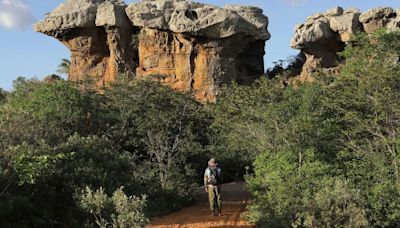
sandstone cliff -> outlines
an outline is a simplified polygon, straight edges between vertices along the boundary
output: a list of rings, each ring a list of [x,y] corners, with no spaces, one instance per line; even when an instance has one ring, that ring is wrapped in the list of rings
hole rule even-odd
[[[302,72],[299,76],[300,81],[308,81],[312,80],[312,74],[318,67],[327,68],[331,68],[336,66],[341,60],[337,53],[343,50],[347,42],[358,32],[363,32],[372,33],[379,29],[384,28],[390,31],[393,31],[400,28],[400,9],[395,10],[391,8],[380,8],[372,9],[362,14],[358,9],[349,9],[345,10],[339,6],[328,10],[324,13],[312,15],[302,24],[295,27],[295,35],[290,43],[292,47],[300,50],[305,55],[306,60],[302,68]]]
[[[69,79],[73,81],[82,81],[87,76],[95,80],[98,86],[104,86],[116,80],[120,74],[134,75],[138,78],[150,77],[181,91],[192,92],[198,101],[215,101],[219,86],[224,83],[228,84],[234,81],[240,83],[250,83],[265,73],[263,61],[265,41],[271,37],[267,30],[268,18],[262,14],[262,10],[258,8],[229,5],[224,8],[181,0],[145,0],[139,3],[133,3],[127,6],[121,0],[68,0],[35,25],[36,31],[55,37],[67,46],[71,51],[71,66]]]

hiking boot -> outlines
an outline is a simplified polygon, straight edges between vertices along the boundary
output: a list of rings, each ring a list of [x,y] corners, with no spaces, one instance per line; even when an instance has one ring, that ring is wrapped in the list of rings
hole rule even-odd
[[[218,216],[222,216],[222,213],[220,209],[218,212]]]

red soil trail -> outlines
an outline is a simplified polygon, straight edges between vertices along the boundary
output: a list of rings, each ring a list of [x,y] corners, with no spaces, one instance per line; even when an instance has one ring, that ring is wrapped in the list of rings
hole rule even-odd
[[[222,186],[222,216],[218,217],[210,216],[210,212],[208,204],[207,194],[203,191],[201,194],[199,203],[191,207],[184,208],[182,210],[162,217],[154,218],[148,228],[184,228],[188,227],[201,228],[205,227],[212,228],[232,228],[236,227],[249,228],[254,226],[245,220],[244,220],[242,216],[246,209],[249,198],[249,194],[245,191],[243,183],[230,183]]]

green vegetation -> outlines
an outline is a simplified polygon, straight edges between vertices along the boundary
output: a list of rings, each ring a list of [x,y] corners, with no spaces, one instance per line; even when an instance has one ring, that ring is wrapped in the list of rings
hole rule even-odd
[[[92,214],[97,225],[102,228],[110,227],[117,228],[137,228],[144,227],[149,222],[143,213],[146,202],[146,197],[139,198],[135,196],[127,197],[123,191],[123,188],[118,189],[113,193],[112,197],[108,197],[102,188],[94,192],[88,187],[80,194],[79,198],[81,207]]]
[[[62,74],[68,75],[70,70],[70,66],[71,64],[70,60],[66,59],[62,59],[60,64],[57,67],[57,73]]]
[[[247,176],[248,187],[255,198],[248,214],[250,219],[265,227],[358,227],[362,226],[395,227],[400,226],[400,182],[399,178],[400,108],[400,69],[399,64],[400,48],[398,43],[400,33],[379,33],[372,36],[361,35],[349,45],[343,54],[347,59],[341,70],[340,75],[317,75],[318,82],[282,89],[278,89],[263,81],[251,88],[233,88],[233,95],[228,91],[228,106],[224,106],[224,110],[234,110],[239,107],[240,120],[234,121],[236,126],[227,134],[251,136],[246,143],[254,146],[244,153],[258,152],[254,165],[254,174]],[[231,117],[238,115],[234,111]],[[242,89],[248,91],[243,94]]]
[[[234,85],[223,89],[216,104],[200,105],[186,94],[176,93],[170,89],[148,81],[131,81],[124,79],[100,93],[93,91],[87,82],[79,86],[62,80],[37,81],[20,78],[15,81],[14,88],[10,93],[0,90],[0,227],[143,227],[151,216],[167,213],[192,203],[196,197],[194,188],[200,184],[207,159],[215,155],[223,169],[226,181],[246,180],[248,188],[254,198],[247,215],[250,220],[263,227],[400,227],[400,84],[399,47],[400,33],[380,33],[373,35],[360,35],[342,52],[347,62],[340,67],[340,75],[318,74],[315,82],[289,87],[277,76],[272,79],[262,79],[250,86]]]
[[[140,213],[150,216],[175,210],[192,202],[195,198],[193,188],[200,180],[197,168],[199,159],[207,160],[207,155],[203,153],[209,118],[198,103],[184,95],[176,93],[170,89],[145,81],[129,82],[125,81],[115,85],[101,94],[88,90],[81,91],[72,84],[62,80],[47,82],[19,78],[15,83],[13,91],[7,96],[7,102],[0,106],[0,141],[1,161],[0,178],[0,227],[49,227],[62,225],[68,227],[91,226],[97,222],[93,218],[93,210],[90,205],[96,204],[96,197],[76,197],[85,189],[104,189],[101,193],[110,196],[114,191],[114,198],[104,200],[114,202],[114,210],[107,206],[101,213],[107,214],[105,221],[117,227],[127,227],[142,226],[146,220]],[[146,206],[137,198],[123,198],[122,191],[127,195],[146,195],[147,202]],[[128,218],[137,217],[137,225],[128,224],[124,217]]]

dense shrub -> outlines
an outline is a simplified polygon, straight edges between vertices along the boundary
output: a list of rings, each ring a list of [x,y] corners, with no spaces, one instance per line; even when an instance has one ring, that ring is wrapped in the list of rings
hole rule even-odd
[[[343,54],[346,58],[346,63],[341,66],[340,75],[317,75],[317,82],[284,89],[278,93],[280,98],[260,109],[244,112],[244,115],[260,112],[263,117],[261,129],[266,133],[258,138],[265,143],[254,164],[254,175],[249,175],[247,179],[249,188],[255,198],[254,204],[249,207],[249,218],[261,226],[330,227],[336,226],[343,227],[377,226],[382,227],[399,227],[400,202],[399,197],[399,146],[400,108],[399,104],[400,92],[400,72],[399,63],[400,49],[397,42],[400,38],[400,33],[389,33],[379,32],[373,35],[360,35],[347,47]],[[251,94],[257,94],[257,87]],[[249,131],[240,133],[246,135]]]
[[[134,196],[129,197],[123,192],[123,188],[119,188],[113,193],[112,197],[108,197],[102,188],[99,189],[94,192],[87,186],[86,189],[77,197],[81,207],[93,216],[96,225],[102,228],[110,227],[117,228],[140,228],[145,226],[149,222],[144,214],[144,210],[146,203],[146,197],[144,196],[141,198]]]
[[[88,186],[94,189],[102,188],[108,190],[103,193],[109,196],[121,186],[125,186],[124,191],[129,195],[148,195],[148,202],[144,210],[148,216],[178,209],[194,200],[195,195],[192,189],[199,180],[195,163],[199,157],[204,156],[210,117],[201,109],[201,105],[194,101],[188,96],[174,92],[170,89],[147,81],[130,82],[126,81],[116,84],[101,93],[92,92],[87,85],[75,85],[65,81],[45,82],[20,78],[15,82],[14,90],[8,95],[7,102],[0,106],[0,166],[0,227],[48,227],[54,226],[81,227],[91,220],[89,215],[84,212],[73,196]],[[115,217],[114,222],[120,224],[123,216],[133,216],[128,210]]]

